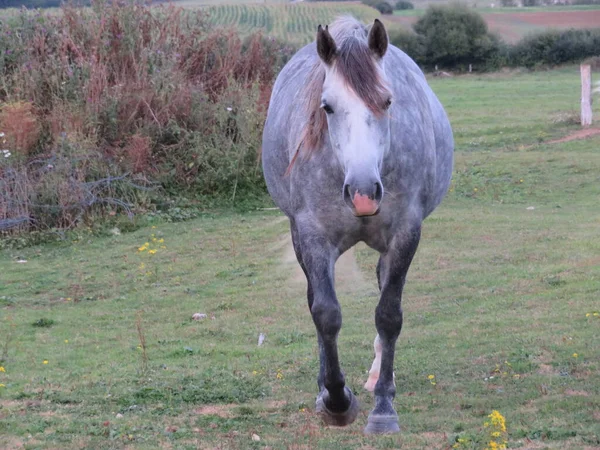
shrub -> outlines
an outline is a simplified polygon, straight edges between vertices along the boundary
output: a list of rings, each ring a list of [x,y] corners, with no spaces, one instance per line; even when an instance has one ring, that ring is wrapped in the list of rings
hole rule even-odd
[[[572,62],[579,62],[588,57],[600,55],[600,29],[590,30],[583,29],[579,30],[572,29],[564,31],[551,30],[527,36],[513,46],[510,52],[510,64],[514,66],[535,67],[545,65],[557,65]]]
[[[380,2],[375,5],[375,8],[382,14],[393,14],[393,9],[391,5],[389,3],[385,2]]]
[[[418,63],[422,62],[423,56],[423,45],[418,35],[413,32],[400,29],[389,31],[390,37],[390,42],[405,52],[409,56],[415,60]]]
[[[19,102],[7,103],[2,106],[0,112],[0,130],[4,133],[3,138],[3,146],[8,148],[17,156],[27,156],[37,143],[40,136],[40,127],[32,104],[28,102]]]
[[[10,156],[0,158],[0,230],[33,228],[72,227],[98,214],[119,211],[128,214],[150,207],[148,187],[159,188],[172,195],[184,189],[191,196],[221,196],[221,204],[265,191],[257,159],[261,131],[274,76],[295,50],[257,33],[242,40],[235,32],[209,27],[203,12],[187,10],[173,6],[150,6],[134,2],[118,2],[113,4],[93,3],[91,8],[62,7],[61,15],[22,10],[0,23],[0,125]]]
[[[487,25],[481,16],[464,5],[457,4],[450,6],[430,6],[425,13],[416,23],[413,28],[418,35],[423,45],[423,62],[425,66],[432,67],[438,64],[442,69],[455,68],[464,69],[470,64],[476,65],[485,63],[489,60],[495,58],[499,50],[500,41],[496,37],[488,33]]]
[[[414,9],[414,5],[410,1],[404,0],[399,0],[395,5],[395,9],[398,10],[407,10]]]

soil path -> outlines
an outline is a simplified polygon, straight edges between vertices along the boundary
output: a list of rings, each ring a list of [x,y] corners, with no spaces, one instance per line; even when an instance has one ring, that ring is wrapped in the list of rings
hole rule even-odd
[[[548,141],[547,143],[551,144],[567,142],[575,140],[588,138],[593,136],[600,135],[600,128],[583,128],[585,129],[578,130],[568,135],[556,140]]]

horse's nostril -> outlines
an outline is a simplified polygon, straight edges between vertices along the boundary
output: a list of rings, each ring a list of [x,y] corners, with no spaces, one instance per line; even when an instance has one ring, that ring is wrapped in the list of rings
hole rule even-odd
[[[343,190],[343,196],[345,203],[349,205],[350,206],[352,206],[352,197],[350,191],[350,186],[349,184],[345,184]]]
[[[380,182],[376,182],[375,185],[375,191],[374,200],[378,202],[380,202],[383,196],[383,188]]]
[[[350,188],[349,184],[345,184],[343,190],[343,195],[345,199],[351,199]]]

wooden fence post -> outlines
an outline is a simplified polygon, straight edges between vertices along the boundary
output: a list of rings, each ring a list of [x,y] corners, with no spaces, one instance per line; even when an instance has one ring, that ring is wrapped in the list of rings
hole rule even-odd
[[[581,91],[581,125],[584,127],[592,125],[592,112],[591,81],[591,66],[588,64],[582,64],[580,67],[582,88]]]

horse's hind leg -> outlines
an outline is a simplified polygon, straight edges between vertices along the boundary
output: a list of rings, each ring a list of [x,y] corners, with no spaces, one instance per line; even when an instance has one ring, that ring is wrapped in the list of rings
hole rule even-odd
[[[382,255],[380,271],[381,299],[376,309],[375,320],[381,347],[381,360],[378,380],[375,386],[375,406],[369,416],[367,425],[365,429],[365,433],[393,433],[399,431],[398,418],[392,403],[396,392],[393,376],[393,366],[396,341],[400,333],[403,319],[401,304],[401,298],[407,272],[417,248],[420,237],[420,224],[397,234],[393,239],[390,247],[386,253]]]
[[[324,420],[328,425],[343,426],[350,424],[355,420],[358,413],[358,402],[350,390],[345,385],[345,378],[339,364],[337,345],[337,338],[342,322],[341,309],[334,290],[334,266],[337,255],[337,249],[330,244],[326,239],[307,230],[301,231],[292,222],[292,237],[297,258],[306,275],[308,284],[307,294],[310,311],[317,330],[320,354],[319,393],[316,404],[317,411],[321,413]]]

